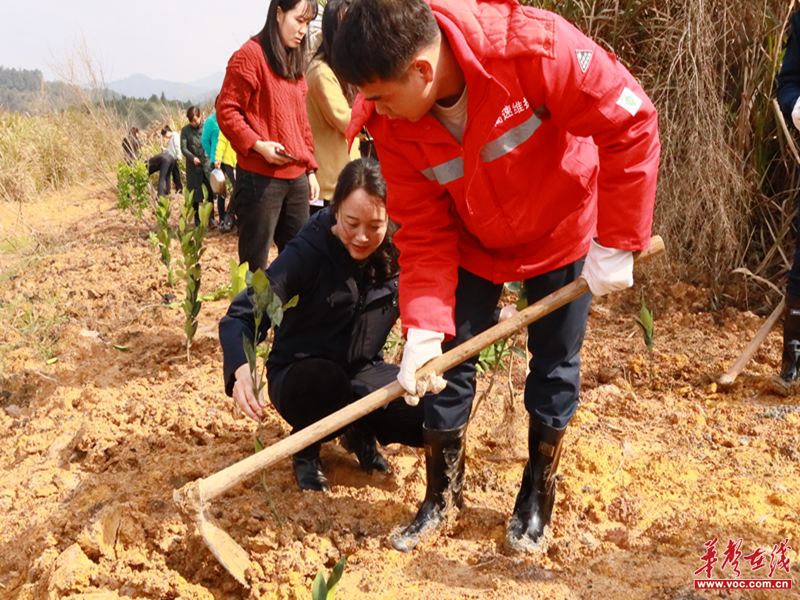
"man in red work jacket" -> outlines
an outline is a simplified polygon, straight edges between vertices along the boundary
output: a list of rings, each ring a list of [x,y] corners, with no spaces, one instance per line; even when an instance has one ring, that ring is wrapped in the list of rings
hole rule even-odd
[[[418,367],[490,326],[504,282],[523,280],[532,303],[583,275],[595,296],[632,286],[632,252],[649,246],[660,147],[655,108],[631,74],[609,54],[556,14],[519,5],[515,0],[354,0],[340,28],[333,51],[333,66],[339,77],[357,86],[360,92],[350,126],[351,137],[366,125],[374,138],[388,188],[388,213],[401,227],[394,239],[401,251],[400,308],[406,343],[399,380],[409,394],[419,396],[431,390],[413,377]],[[529,326],[530,373],[525,387],[525,404],[529,414],[529,457],[508,529],[507,542],[512,549],[538,550],[550,520],[555,496],[555,477],[565,430],[578,404],[580,356],[591,298],[588,294]],[[464,472],[463,436],[475,393],[475,359],[445,373],[446,389],[424,398],[427,494],[414,521],[391,540],[397,550],[409,550],[442,526],[450,507],[461,507]]]

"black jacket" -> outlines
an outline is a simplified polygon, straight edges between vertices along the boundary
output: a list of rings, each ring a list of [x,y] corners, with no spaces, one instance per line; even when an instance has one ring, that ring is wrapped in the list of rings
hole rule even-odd
[[[791,127],[793,122],[791,114],[800,94],[800,8],[791,17],[789,25],[789,35],[785,50],[783,62],[778,76],[777,97],[780,107],[788,126]]]
[[[299,297],[297,306],[286,310],[282,324],[276,329],[267,364],[270,398],[274,401],[280,398],[280,384],[287,369],[300,359],[311,357],[326,358],[343,367],[353,382],[357,395],[362,395],[390,381],[397,369],[383,362],[382,348],[391,329],[399,317],[397,276],[378,286],[364,284],[361,265],[351,257],[340,241],[330,230],[335,221],[329,208],[312,216],[266,271],[272,289],[285,303],[295,295]],[[235,370],[246,362],[242,338],[253,339],[255,327],[251,290],[247,290],[237,296],[219,325],[219,334],[224,356],[224,371],[226,394],[232,395]],[[264,339],[270,323],[265,313],[259,338]]]

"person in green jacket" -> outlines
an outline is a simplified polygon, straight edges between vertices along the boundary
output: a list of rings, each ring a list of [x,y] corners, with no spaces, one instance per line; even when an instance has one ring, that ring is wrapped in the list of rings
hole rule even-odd
[[[202,145],[202,129],[203,125],[201,111],[197,106],[191,106],[186,112],[189,123],[181,129],[181,150],[186,160],[186,191],[194,194],[193,199],[193,205],[195,209],[195,225],[199,225],[199,205],[201,200],[211,197],[211,189],[209,177],[211,166],[210,160]],[[216,222],[212,214],[209,220],[209,227],[216,227]]]
[[[215,111],[212,112],[203,124],[203,131],[201,140],[205,151],[210,161],[214,162],[217,148],[220,131],[217,121],[217,116]],[[217,207],[219,222],[222,223],[226,215],[225,208],[225,195],[220,194],[216,194]],[[219,168],[218,164],[212,164],[212,168]],[[215,106],[217,101],[215,98]]]

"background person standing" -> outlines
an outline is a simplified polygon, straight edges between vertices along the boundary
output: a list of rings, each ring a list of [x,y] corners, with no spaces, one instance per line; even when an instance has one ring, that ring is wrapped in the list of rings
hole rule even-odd
[[[195,225],[200,224],[199,211],[199,204],[206,198],[210,200],[212,195],[209,177],[211,169],[211,164],[202,144],[202,114],[197,106],[191,106],[187,111],[188,124],[182,128],[180,137],[182,153],[186,159],[186,191],[193,194],[192,200],[195,211]],[[209,219],[209,228],[217,226],[212,213]]]
[[[314,140],[314,155],[319,167],[317,174],[320,187],[320,198],[316,207],[312,207],[312,212],[328,204],[333,197],[337,176],[348,162],[361,156],[358,143],[354,143],[349,150],[345,133],[351,117],[351,108],[357,92],[354,87],[346,84],[342,85],[330,67],[330,56],[336,32],[349,4],[349,0],[331,0],[326,5],[322,18],[322,41],[306,72],[308,91],[306,102],[309,120]]]
[[[796,243],[796,248],[792,267],[788,274],[785,301],[782,365],[780,377],[788,382],[797,379],[800,360],[800,243]],[[789,33],[781,69],[778,75],[777,98],[787,123],[792,123],[796,129],[800,130],[800,8],[792,15],[789,25]],[[800,232],[800,212],[797,214],[797,231]]]
[[[318,6],[315,0],[275,0],[270,5],[265,25],[260,33],[245,43],[229,60],[217,108],[218,124],[237,153],[237,175],[233,193],[239,227],[239,263],[248,262],[251,270],[266,269],[273,237],[280,252],[309,216],[309,203],[319,198],[319,188],[315,173],[318,167],[313,155],[314,145],[305,103],[307,89],[304,75],[308,43],[307,34],[309,23],[317,16]]]

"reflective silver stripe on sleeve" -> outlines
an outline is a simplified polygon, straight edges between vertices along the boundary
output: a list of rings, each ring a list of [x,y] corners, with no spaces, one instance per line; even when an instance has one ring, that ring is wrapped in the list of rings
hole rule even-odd
[[[433,167],[430,167],[421,171],[424,176],[431,181],[437,180],[440,185],[445,185],[464,176],[464,164],[461,156]]]
[[[480,151],[481,160],[485,163],[493,161],[507,154],[528,140],[540,126],[541,121],[536,115],[532,115],[530,119],[511,129],[496,139],[486,143]]]

